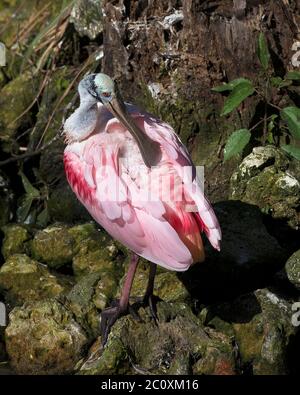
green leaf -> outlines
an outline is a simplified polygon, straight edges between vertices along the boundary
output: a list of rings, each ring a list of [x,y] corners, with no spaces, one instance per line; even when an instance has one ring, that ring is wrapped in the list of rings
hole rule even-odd
[[[27,195],[31,197],[32,198],[37,198],[41,195],[40,194],[39,190],[32,186],[28,179],[22,171],[20,171],[19,174],[21,177],[23,185]]]
[[[37,224],[42,226],[46,226],[49,219],[48,210],[47,208],[44,208],[37,217]]]
[[[299,160],[300,160],[300,148],[290,145],[284,145],[280,147],[291,156]]]
[[[282,110],[281,113],[281,117],[287,124],[290,132],[295,138],[300,139],[300,108],[292,106],[291,107],[287,107]]]
[[[224,149],[224,161],[226,161],[232,157],[242,152],[245,147],[248,143],[250,141],[251,135],[250,131],[247,129],[241,129],[232,133],[227,142]]]
[[[282,84],[283,80],[281,77],[273,77],[270,79],[272,86],[277,87],[278,87]]]
[[[247,80],[245,81],[240,83],[236,86],[234,88],[228,97],[225,101],[223,109],[221,113],[222,116],[228,114],[235,109],[249,96],[253,94],[255,90],[253,86],[251,81]]]
[[[259,34],[258,45],[258,56],[261,64],[264,70],[267,70],[268,68],[269,63],[270,59],[270,55],[267,42],[265,37],[263,33],[262,32]]]
[[[289,72],[288,72],[285,78],[291,80],[300,80],[300,72],[298,71],[291,71]]]
[[[268,131],[271,132],[272,132],[273,128],[274,130],[275,125],[275,121],[278,117],[278,115],[274,114],[273,114],[270,119],[269,123],[268,124]]]
[[[274,137],[272,132],[269,132],[267,136],[267,142],[270,144],[275,144]]]
[[[292,81],[290,80],[283,80],[281,84],[279,86],[280,89],[284,87],[288,87],[288,86],[292,85]]]
[[[29,195],[27,195],[22,199],[21,203],[17,209],[17,217],[20,222],[25,222],[25,221],[28,216],[34,199]]]
[[[239,79],[232,80],[232,81],[228,83],[224,83],[223,85],[220,85],[216,87],[212,88],[212,91],[219,92],[231,91],[238,85],[243,82],[246,82],[251,83],[251,81],[247,79],[243,78],[237,78]]]
[[[275,87],[280,89],[284,87],[286,87],[292,85],[292,81],[287,79],[284,79],[284,80],[280,77],[272,77],[271,80],[271,84]]]

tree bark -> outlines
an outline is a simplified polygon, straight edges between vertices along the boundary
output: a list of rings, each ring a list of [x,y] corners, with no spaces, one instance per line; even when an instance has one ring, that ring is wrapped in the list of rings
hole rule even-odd
[[[255,116],[259,102],[259,98],[250,98],[228,120],[219,116],[223,103],[222,96],[211,91],[212,87],[235,78],[244,77],[258,81],[260,69],[257,53],[257,41],[260,30],[265,33],[271,51],[272,63],[277,75],[283,76],[288,69],[293,69],[291,63],[293,43],[299,39],[298,30],[300,1],[286,0],[275,1],[261,0],[225,0],[221,1],[179,0],[160,1],[156,0],[131,1],[127,0],[111,1],[106,0],[104,6],[106,15],[104,37],[104,71],[116,78],[126,99],[139,103],[171,123],[188,147],[196,164],[205,164],[209,196],[215,200],[226,198],[229,178],[237,161],[222,164],[222,148],[227,138],[236,128],[249,127]],[[149,92],[149,86],[154,83],[158,84],[160,91],[158,96],[150,106],[146,99]],[[174,20],[169,20],[165,17],[173,15]],[[178,21],[174,22],[176,13]]]

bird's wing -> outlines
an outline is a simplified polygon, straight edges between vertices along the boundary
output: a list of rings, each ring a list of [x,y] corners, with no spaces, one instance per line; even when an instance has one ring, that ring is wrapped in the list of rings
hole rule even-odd
[[[140,113],[136,120],[139,125],[148,135],[152,139],[159,142],[169,161],[170,170],[174,168],[182,181],[183,181],[187,199],[196,206],[195,215],[200,226],[205,232],[210,242],[214,248],[220,250],[220,244],[222,236],[220,226],[213,209],[211,205],[205,196],[200,183],[197,177],[194,165],[187,150],[171,126],[157,119],[152,115],[145,113]],[[190,173],[185,170],[191,169]]]
[[[161,201],[149,202],[142,196],[143,191],[139,187],[132,179],[128,171],[120,172],[118,160],[119,156],[120,144],[116,141],[110,144],[103,140],[104,135],[98,134],[89,139],[79,154],[69,147],[65,152],[64,160],[67,177],[72,188],[78,198],[94,218],[100,224],[115,238],[135,252],[149,260],[171,270],[182,271],[187,270],[193,260],[190,251],[182,241],[176,231],[164,217],[165,209]],[[115,126],[111,120],[109,127]]]

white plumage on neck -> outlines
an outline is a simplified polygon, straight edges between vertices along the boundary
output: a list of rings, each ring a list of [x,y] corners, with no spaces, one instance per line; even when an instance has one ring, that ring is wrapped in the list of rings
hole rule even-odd
[[[65,122],[64,127],[64,131],[67,143],[83,140],[89,136],[95,129],[97,124],[98,114],[98,107],[99,103],[97,103],[96,99],[91,96],[87,90],[85,85],[81,82],[78,88],[80,99],[80,106],[69,116]]]

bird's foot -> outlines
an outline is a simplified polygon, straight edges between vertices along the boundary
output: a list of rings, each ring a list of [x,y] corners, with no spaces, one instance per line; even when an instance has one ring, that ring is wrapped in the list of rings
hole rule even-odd
[[[134,304],[133,304],[132,308],[141,307],[146,308],[144,307],[149,307],[150,313],[151,316],[156,324],[158,323],[157,309],[156,305],[159,298],[152,293],[151,294],[147,294],[143,297],[142,298],[138,298]]]
[[[126,308],[122,308],[120,305],[119,300],[114,300],[109,308],[104,309],[101,313],[101,320],[100,331],[101,335],[102,345],[104,347],[107,341],[110,332],[113,326],[118,319],[123,316],[129,313],[136,321],[143,322],[137,311],[130,305]]]

